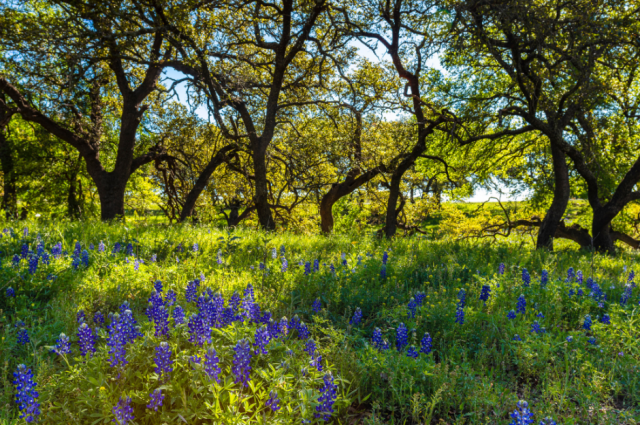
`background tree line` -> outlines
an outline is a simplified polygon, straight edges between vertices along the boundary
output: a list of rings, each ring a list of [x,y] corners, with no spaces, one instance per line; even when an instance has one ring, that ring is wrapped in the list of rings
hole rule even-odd
[[[640,158],[638,131],[638,2],[605,0],[544,1],[508,0],[378,0],[180,1],[147,0],[103,1],[61,0],[4,1],[0,8],[0,160],[3,184],[2,207],[8,219],[37,213],[78,218],[98,215],[105,221],[124,216],[125,210],[157,205],[171,221],[224,219],[231,227],[247,219],[266,229],[292,225],[332,232],[337,212],[367,211],[368,224],[378,226],[382,235],[391,238],[399,231],[424,232],[423,221],[446,200],[463,199],[479,188],[497,185],[527,193],[528,207],[483,221],[471,236],[508,234],[515,229],[535,230],[538,249],[553,249],[553,239],[568,238],[583,247],[613,253],[617,240],[637,249]],[[570,198],[586,199],[588,222],[569,223],[566,219]]]

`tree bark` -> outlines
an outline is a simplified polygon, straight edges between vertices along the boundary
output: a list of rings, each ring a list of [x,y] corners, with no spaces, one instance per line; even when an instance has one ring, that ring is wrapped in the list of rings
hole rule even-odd
[[[340,199],[350,194],[371,180],[385,170],[384,166],[380,166],[359,174],[359,170],[352,170],[348,173],[344,182],[332,184],[331,188],[322,198],[320,204],[321,229],[324,234],[332,233],[334,221],[332,211],[333,205]]]
[[[3,194],[2,207],[5,211],[5,216],[7,220],[18,218],[17,196],[15,184],[16,180],[14,170],[13,157],[10,143],[5,134],[3,126],[0,130],[0,163],[3,173]]]
[[[180,215],[179,222],[182,222],[193,215],[194,210],[197,200],[207,184],[211,176],[218,166],[224,162],[234,153],[236,148],[232,146],[225,146],[216,153],[211,159],[196,181],[193,188],[191,189],[186,198]]]
[[[268,187],[266,163],[266,157],[262,149],[255,149],[254,147],[252,154],[254,166],[255,180],[255,184],[254,203],[258,217],[259,222],[261,227],[266,230],[275,230],[275,224],[268,201]]]
[[[540,227],[537,238],[536,249],[542,249],[553,250],[553,238],[567,207],[570,195],[570,190],[568,168],[565,155],[553,142],[551,146],[554,174],[554,195],[551,205],[547,211]]]

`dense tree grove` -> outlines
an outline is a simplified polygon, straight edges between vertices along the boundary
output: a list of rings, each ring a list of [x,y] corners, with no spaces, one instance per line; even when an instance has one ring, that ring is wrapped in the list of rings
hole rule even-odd
[[[170,221],[223,220],[230,226],[249,221],[269,230],[285,225],[331,233],[336,227],[336,215],[365,217],[366,225],[377,227],[380,236],[391,238],[399,231],[424,232],[424,220],[446,200],[458,200],[492,184],[527,192],[527,207],[487,221],[472,233],[476,238],[524,230],[536,232],[538,249],[553,249],[554,238],[570,239],[585,248],[614,254],[616,242],[639,248],[640,152],[639,100],[640,12],[636,1],[594,0],[502,0],[324,0],[267,2],[248,0],[104,0],[5,0],[0,6],[0,158],[3,212],[8,220],[37,214],[78,219],[97,216],[106,221],[125,217],[125,211],[159,209]],[[588,224],[565,221],[570,199],[586,199]]]

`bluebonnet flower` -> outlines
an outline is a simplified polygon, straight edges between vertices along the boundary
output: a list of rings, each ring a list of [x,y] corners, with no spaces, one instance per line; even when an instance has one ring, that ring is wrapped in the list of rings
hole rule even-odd
[[[28,333],[26,329],[24,328],[20,328],[17,333],[17,342],[20,344],[25,345],[29,343],[30,341]]]
[[[216,382],[220,383],[219,375],[221,372],[219,365],[219,359],[216,350],[212,347],[210,347],[205,355],[204,370],[208,377]]]
[[[17,369],[17,371],[13,373],[14,379],[13,383],[16,387],[16,403],[21,413],[20,418],[24,418],[27,423],[37,422],[40,414],[40,405],[37,401],[39,395],[35,388],[38,384],[34,382],[31,369],[27,369],[24,364],[20,364]]]
[[[592,322],[591,316],[590,315],[586,315],[584,320],[583,327],[586,331],[591,330]]]
[[[310,363],[310,366],[316,368],[318,372],[321,372],[323,370],[322,363],[322,357],[319,353],[317,356],[312,356]]]
[[[481,291],[479,299],[485,303],[487,302],[490,296],[491,289],[489,285],[483,285],[481,289]]]
[[[333,404],[335,403],[337,396],[336,391],[337,387],[334,383],[334,380],[331,372],[327,372],[323,378],[324,384],[320,390],[321,395],[318,400],[319,404],[316,408],[315,417],[325,421],[329,421],[333,412]]]
[[[522,278],[523,284],[525,287],[529,287],[530,285],[530,276],[528,270],[525,268],[523,268],[522,271]]]
[[[625,288],[622,295],[621,296],[620,303],[623,307],[628,301],[632,295],[632,285],[628,284],[624,286],[626,287]]]
[[[101,240],[98,246],[98,252],[104,252],[106,248],[104,242],[102,241]]]
[[[195,280],[188,282],[185,296],[188,303],[189,302],[195,302],[197,298],[197,291],[200,284],[200,283],[199,279],[195,279]]]
[[[412,297],[409,302],[407,306],[408,312],[408,317],[411,318],[415,318],[416,313],[417,305],[414,298]]]
[[[8,287],[6,290],[6,296],[10,298],[15,297],[15,291],[12,287]]]
[[[583,283],[583,275],[582,271],[578,270],[576,275],[576,279],[578,283],[578,284],[582,285]]]
[[[505,266],[504,263],[501,263],[499,266],[498,270],[498,274],[501,275],[503,275],[505,270]]]
[[[188,324],[189,332],[189,341],[200,346],[202,346],[206,342],[211,342],[211,331],[209,327],[205,324],[201,314],[193,313],[190,317]]]
[[[530,332],[535,333],[544,333],[544,329],[542,328],[541,327],[538,321],[534,321],[532,324],[532,328]]]
[[[304,267],[304,275],[307,276],[311,273],[311,263],[308,261],[306,261]]]
[[[56,342],[56,344],[52,349],[51,351],[56,353],[60,355],[65,355],[71,353],[69,338],[63,333],[62,332]]]
[[[253,301],[255,298],[254,289],[252,285],[253,284],[248,284],[244,292],[244,298],[250,297]]]
[[[94,314],[93,319],[94,323],[99,326],[103,325],[104,323],[104,315],[99,311],[98,311]]]
[[[20,264],[21,258],[16,254],[15,254],[12,259],[12,263],[14,267],[16,267]]]
[[[600,320],[602,324],[607,324],[607,325],[611,323],[610,318],[611,317],[607,314],[603,314],[603,315]]]
[[[385,265],[387,264],[388,258],[388,252],[386,251],[383,252],[382,260],[382,264]]]
[[[153,317],[153,321],[155,330],[155,335],[156,337],[168,335],[169,330],[168,325],[169,327],[168,317],[169,319],[169,313],[165,307],[161,305],[155,309],[155,313]]]
[[[314,260],[313,270],[314,272],[318,272],[319,270],[319,260],[317,259]]]
[[[515,341],[522,341],[521,337],[517,334],[516,333],[513,339]]]
[[[548,272],[547,270],[543,270],[541,274],[540,286],[544,288],[548,283]]]
[[[154,285],[154,290],[155,288],[156,293],[162,293],[163,291],[163,285],[161,281],[160,280],[156,280],[153,285]]]
[[[285,336],[288,334],[289,325],[288,321],[286,317],[282,317],[278,324],[278,334]]]
[[[375,328],[373,334],[372,339],[374,347],[378,349],[379,350],[384,350],[388,349],[388,345],[387,342],[382,339],[382,336],[381,331],[379,328]]]
[[[297,329],[298,331],[298,336],[301,340],[305,340],[310,337],[310,333],[307,326],[304,322],[301,322]]]
[[[122,330],[125,343],[133,342],[136,338],[142,336],[142,333],[138,329],[137,322],[133,316],[131,310],[125,310],[120,319],[122,323]]]
[[[167,342],[161,342],[159,346],[155,350],[156,355],[155,357],[155,361],[156,367],[153,369],[160,378],[163,374],[167,374],[173,371],[173,360],[171,359],[172,353],[171,349]]]
[[[165,298],[165,302],[167,306],[171,306],[175,304],[177,300],[177,297],[175,292],[171,289],[166,293]]]
[[[357,307],[352,318],[349,323],[354,326],[359,324],[361,322],[362,316],[362,312],[360,308],[358,307]]]
[[[266,406],[270,408],[273,412],[280,410],[280,406],[278,404],[280,401],[278,397],[277,393],[275,390],[271,390],[270,392],[269,399],[265,402]]]
[[[419,352],[412,346],[408,348],[407,352],[407,356],[411,358],[416,358],[419,356]]]
[[[594,337],[590,337],[588,340],[589,343],[593,345],[596,345],[596,338]]]
[[[27,243],[26,243],[22,245],[21,250],[21,259],[25,259],[28,257],[29,251],[29,247]]]
[[[335,276],[336,274],[335,268],[333,264],[331,262],[330,266],[330,270],[331,274]]]
[[[425,298],[426,298],[426,294],[423,294],[425,293],[420,291],[416,293],[414,298],[418,306],[422,306]]]
[[[217,253],[216,260],[216,261],[218,265],[223,265],[222,252],[220,248]]]
[[[115,422],[119,425],[126,425],[130,421],[134,421],[133,408],[130,406],[131,400],[130,396],[123,399],[122,396],[112,410],[115,416],[114,422]]]
[[[27,227],[25,227],[23,231],[23,236],[25,239],[28,235],[29,231]]]
[[[403,351],[404,347],[408,346],[408,330],[405,324],[401,322],[397,329],[396,342],[396,347],[398,351]]]
[[[269,343],[270,339],[269,333],[266,327],[264,326],[256,329],[254,340],[255,354],[258,355],[261,353],[266,355],[268,352],[266,349],[266,345]]]
[[[54,257],[55,258],[60,258],[58,257],[62,256],[62,246],[61,242],[57,242],[53,247],[52,246],[51,253]]]
[[[29,264],[28,273],[32,275],[36,273],[38,266],[39,261],[39,257],[35,256],[31,256],[29,259]]]
[[[146,406],[148,409],[152,409],[155,411],[157,411],[159,407],[163,405],[164,396],[161,389],[155,389],[150,395],[150,403]]]
[[[90,327],[86,323],[82,323],[78,329],[78,341],[80,349],[82,356],[86,356],[89,353],[91,357],[95,352],[95,335]]]
[[[79,257],[74,257],[72,261],[71,266],[76,270],[78,269],[81,263],[81,261]]]
[[[76,315],[77,323],[84,323],[86,319],[85,314],[86,313],[82,310],[79,310]]]
[[[84,265],[86,267],[90,266],[89,265],[89,254],[87,250],[83,250],[82,253],[81,257],[81,261]]]
[[[528,403],[522,400],[517,403],[517,407],[515,411],[510,415],[513,420],[509,425],[528,425],[533,424],[533,414],[528,408]]]
[[[464,308],[466,304],[466,292],[464,289],[460,289],[457,296],[459,300],[459,301],[457,304],[458,308]]]
[[[427,354],[429,354],[432,350],[432,339],[429,333],[425,333],[421,341],[420,353]]]
[[[545,317],[542,312],[538,312],[540,313],[536,314],[536,317],[543,319]]]
[[[456,310],[456,317],[455,322],[463,326],[465,317],[464,308],[458,307]]]
[[[125,252],[127,256],[133,256],[134,254],[134,252],[133,247],[131,243],[129,243],[126,245]]]
[[[152,254],[151,258],[150,256],[150,261],[153,263],[157,262],[157,254]]]
[[[49,254],[43,251],[41,255],[40,254],[41,261],[42,259],[42,264],[49,265],[50,263],[50,259]]]
[[[516,314],[514,310],[510,310],[507,315],[507,318],[512,320],[516,318]]]
[[[185,323],[184,322],[184,317],[185,317],[183,308],[181,306],[177,305],[174,309],[172,314],[174,321],[174,326]]]
[[[548,417],[543,419],[542,419],[539,424],[540,425],[557,425],[557,424],[552,418]]]
[[[567,342],[571,343],[573,340],[573,336],[568,336],[566,339]]]
[[[273,259],[276,259],[277,257],[277,251],[275,247],[272,248],[272,253],[271,255]]]
[[[314,312],[320,312],[322,307],[321,306],[321,302],[319,298],[316,298],[313,303],[312,306],[313,313]]]
[[[306,343],[304,349],[302,350],[306,352],[312,357],[313,357],[317,349],[315,341],[313,339],[309,339]]]
[[[199,246],[197,242],[195,242],[192,247],[192,251],[195,253],[197,253],[199,250]]]
[[[74,248],[73,257],[76,258],[80,256],[81,252],[81,243],[78,241],[76,241]]]
[[[112,254],[115,254],[120,252],[121,248],[121,244],[118,242],[116,242],[112,250]]]
[[[380,272],[380,276],[382,279],[386,279],[387,275],[386,271],[386,267],[384,264],[381,268]]]
[[[109,325],[109,335],[107,341],[107,345],[109,348],[109,352],[110,356],[108,361],[112,367],[120,366],[124,367],[128,362],[126,359],[126,348],[127,338],[125,328],[126,327],[120,319],[119,315],[115,314],[113,322]]]
[[[570,267],[567,272],[567,280],[566,278],[565,282],[570,282],[575,279],[575,272],[573,268],[574,267]]]
[[[285,246],[283,245],[281,245],[280,250],[280,255],[283,256],[285,255],[286,251]]]
[[[287,259],[283,256],[282,259],[282,265],[281,269],[282,273],[283,273],[287,272],[288,268],[288,263]]]
[[[247,387],[250,380],[249,373],[250,375],[251,367],[250,363],[252,356],[249,340],[243,339],[238,342],[234,348],[235,353],[234,355],[232,371],[235,377],[235,383],[241,383],[243,387]]]
[[[521,294],[518,299],[516,309],[517,313],[521,314],[525,314],[526,310],[526,302],[525,298],[523,294]]]

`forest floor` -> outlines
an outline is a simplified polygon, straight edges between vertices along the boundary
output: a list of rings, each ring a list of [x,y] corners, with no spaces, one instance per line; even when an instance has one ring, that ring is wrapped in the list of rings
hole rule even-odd
[[[236,229],[231,232],[204,225],[170,226],[137,222],[115,225],[91,222],[58,224],[8,223],[0,239],[0,425],[22,423],[32,415],[42,423],[106,423],[115,419],[134,424],[187,423],[191,424],[304,423],[366,424],[509,424],[513,416],[532,417],[536,424],[636,424],[640,422],[640,325],[638,321],[640,295],[633,272],[640,272],[639,255],[626,251],[614,258],[564,248],[552,254],[533,251],[527,238],[463,241],[445,237],[435,240],[421,236],[398,238],[390,242],[356,234],[324,236]],[[14,371],[18,379],[37,382],[37,398],[14,385]],[[62,332],[71,340],[68,352]]]

